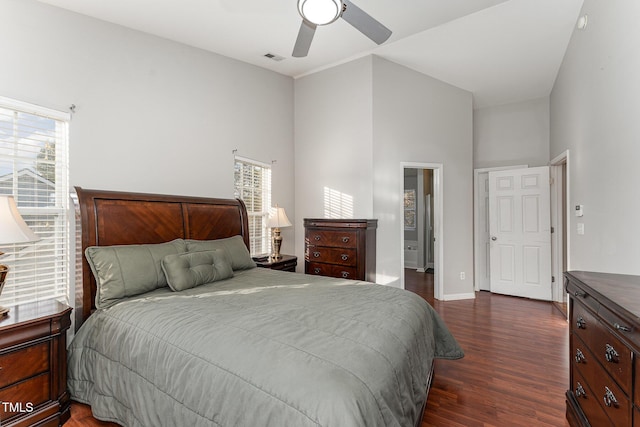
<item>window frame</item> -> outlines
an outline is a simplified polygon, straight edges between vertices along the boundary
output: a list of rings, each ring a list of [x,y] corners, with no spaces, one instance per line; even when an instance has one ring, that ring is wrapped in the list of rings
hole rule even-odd
[[[271,251],[271,230],[268,226],[268,221],[271,205],[271,190],[272,168],[269,164],[245,157],[234,155],[234,197],[243,200],[246,206],[249,224],[250,253],[253,257],[268,255]],[[241,188],[238,187],[238,180],[236,176],[238,164],[241,164],[243,169],[249,167],[260,171],[261,176],[260,178],[261,184],[258,189],[250,183],[245,184],[243,179],[244,175],[242,173],[240,182]],[[252,172],[248,181],[255,183],[255,172]],[[253,200],[248,200],[242,195],[247,195],[252,192]],[[261,233],[256,233],[256,227],[259,221]],[[261,210],[254,210],[256,204],[260,206]],[[255,199],[257,195],[256,193],[260,193],[258,203]]]
[[[72,114],[0,96],[1,118],[11,126],[4,128],[6,137],[0,136],[0,157],[0,165],[6,166],[7,172],[2,175],[10,185],[3,186],[0,181],[0,194],[13,196],[19,211],[29,226],[42,240],[33,243],[12,245],[4,245],[0,248],[5,254],[0,261],[11,268],[0,298],[0,305],[11,307],[27,303],[55,299],[69,303],[72,290],[71,279],[74,273],[74,244],[71,240],[73,219],[70,215],[71,202],[69,195],[69,127]],[[52,129],[45,126],[29,128],[24,122],[31,119],[32,115],[37,120],[53,120]],[[47,139],[53,141],[55,157],[52,162],[39,156],[46,155],[50,143]],[[44,176],[39,168],[43,166],[47,168],[53,166],[54,177],[52,181]],[[23,187],[25,177],[33,180],[32,187]],[[26,153],[29,144],[33,144],[30,155]],[[39,150],[37,155],[33,156],[34,150]]]

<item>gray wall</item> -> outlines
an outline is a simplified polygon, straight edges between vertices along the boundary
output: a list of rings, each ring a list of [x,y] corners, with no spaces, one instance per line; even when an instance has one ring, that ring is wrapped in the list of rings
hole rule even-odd
[[[378,217],[378,273],[383,282],[400,287],[402,162],[443,163],[444,171],[445,295],[468,295],[472,290],[472,215],[471,202],[472,164],[472,94],[377,57],[367,57],[296,80],[224,57],[52,7],[32,0],[0,0],[0,37],[5,67],[0,68],[0,95],[62,110],[73,104],[78,107],[71,124],[70,183],[89,188],[226,197],[232,197],[232,152],[266,162],[275,160],[273,172],[273,200],[285,208],[296,227],[285,229],[283,253],[302,252],[303,234],[294,239],[294,230],[301,230],[303,217],[324,216],[325,188],[353,199],[353,217]],[[459,280],[459,271],[467,272],[467,281]]]
[[[324,187],[328,186],[353,197],[355,210],[352,217],[377,218],[377,282],[400,287],[403,219],[401,215],[404,177],[401,162],[444,163],[445,187],[444,205],[445,253],[444,298],[462,294],[473,298],[472,259],[472,211],[471,207],[472,157],[472,99],[469,93],[375,56],[369,56],[298,79],[295,83],[295,111],[296,211],[299,218],[324,216]],[[303,256],[304,244],[302,224],[298,224],[297,255]],[[461,271],[467,272],[467,281],[461,281],[457,275]]]
[[[640,274],[640,223],[637,216],[640,211],[640,95],[640,28],[636,22],[640,12],[640,3],[636,0],[617,0],[613,1],[585,0],[582,11],[590,17],[585,31],[575,30],[551,95],[551,158],[569,149],[570,205],[584,204],[583,218],[569,217],[570,249],[570,269]],[[585,235],[576,235],[577,222],[585,223]]]
[[[472,197],[472,97],[471,93],[378,57],[374,57],[373,80],[374,105],[373,110],[374,135],[373,148],[374,194],[374,216],[379,219],[378,242],[378,273],[392,284],[400,275],[402,248],[400,234],[403,227],[403,220],[401,216],[403,175],[400,166],[402,162],[439,163],[443,165],[443,202],[444,210],[443,219],[444,299],[473,298],[473,263],[472,230],[473,220]],[[466,272],[466,281],[459,278],[459,272]]]
[[[295,219],[293,200],[293,79],[241,62],[49,6],[32,0],[0,0],[0,36],[3,65],[0,69],[0,95],[65,111],[72,103],[78,107],[70,125],[70,184],[91,188],[219,197],[233,197],[233,150],[237,149],[240,155],[269,163],[277,159],[273,167],[273,201],[286,208],[289,218]],[[293,251],[293,228],[283,229],[285,254]]]
[[[304,243],[303,218],[324,218],[326,211],[343,203],[341,216],[347,218],[372,218],[372,174],[371,151],[372,127],[371,56],[338,66],[295,80],[295,198],[296,210],[299,220],[296,224],[297,244],[297,255],[303,260]]]
[[[298,271],[304,273],[304,218],[325,218],[329,212],[344,218],[373,218],[372,201],[372,174],[371,151],[372,126],[371,105],[372,101],[371,82],[371,58],[370,56],[295,80],[295,206],[298,220],[295,225],[296,233],[296,254],[299,260]]]
[[[482,108],[474,110],[473,126],[474,132],[474,168],[482,168],[508,166],[519,164],[526,164],[531,167],[547,165],[549,160],[550,119],[549,114],[549,97],[521,102]]]

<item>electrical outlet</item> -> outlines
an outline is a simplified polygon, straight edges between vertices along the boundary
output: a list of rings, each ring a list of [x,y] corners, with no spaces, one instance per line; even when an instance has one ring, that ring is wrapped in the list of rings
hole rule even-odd
[[[465,280],[465,272],[460,272],[460,280]]]

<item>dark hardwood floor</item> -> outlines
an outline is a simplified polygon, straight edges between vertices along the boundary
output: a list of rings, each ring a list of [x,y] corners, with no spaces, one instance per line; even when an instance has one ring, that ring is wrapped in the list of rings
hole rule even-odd
[[[64,427],[118,427],[119,425],[114,423],[99,421],[92,416],[91,409],[88,405],[81,404],[76,402],[72,402],[71,407],[71,417],[64,425]]]
[[[568,365],[568,323],[560,310],[549,303],[482,292],[477,293],[477,299],[445,302],[433,300],[433,275],[406,269],[405,274],[406,288],[425,298],[441,316],[465,351],[465,358],[454,361],[436,360],[435,375],[421,427],[566,427],[564,395],[569,382]],[[92,417],[89,406],[73,403],[71,420],[64,427],[77,427],[84,426],[109,427],[117,425],[98,421]]]
[[[476,293],[476,300],[444,301],[433,300],[433,275],[406,269],[405,274],[405,287],[426,299],[441,316],[465,352],[465,358],[454,361],[436,360],[434,379],[421,427],[487,427],[492,426],[525,427],[566,426],[564,395],[569,383],[568,346],[568,325],[565,316],[551,303],[482,292]]]

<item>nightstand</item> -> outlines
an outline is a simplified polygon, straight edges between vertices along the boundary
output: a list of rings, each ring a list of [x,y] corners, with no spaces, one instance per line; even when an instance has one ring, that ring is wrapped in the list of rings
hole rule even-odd
[[[65,305],[56,301],[47,301],[13,307],[7,315],[0,318],[0,423],[3,427],[16,426],[59,426],[69,419],[69,408],[70,400],[66,385],[67,369],[66,332],[71,323],[70,316],[72,309]]]
[[[281,258],[276,260],[270,257],[264,260],[254,260],[257,266],[259,267],[291,272],[295,272],[297,264],[297,257],[289,255],[281,255]]]

